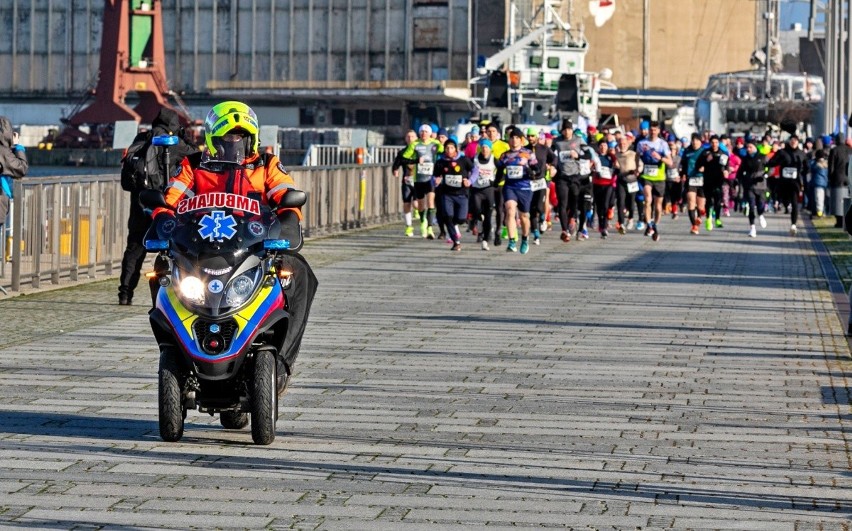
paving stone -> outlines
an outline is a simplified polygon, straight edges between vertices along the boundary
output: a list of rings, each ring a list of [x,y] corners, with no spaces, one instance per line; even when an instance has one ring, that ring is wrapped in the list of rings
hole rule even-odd
[[[290,391],[283,397],[276,441],[271,447],[253,447],[248,430],[223,431],[214,417],[191,411],[181,443],[162,443],[157,430],[156,351],[143,306],[115,307],[115,281],[0,300],[0,527],[190,527],[332,529],[346,527],[378,529],[489,526],[496,528],[679,528],[818,529],[847,527],[852,508],[849,443],[849,347],[806,231],[797,240],[786,236],[784,218],[770,215],[770,225],[755,241],[746,237],[743,218],[730,217],[722,230],[691,238],[686,222],[663,221],[664,238],[656,244],[638,234],[563,244],[550,232],[527,256],[471,249],[452,254],[441,243],[402,238],[397,227],[308,242],[304,252],[317,265],[320,288]]]

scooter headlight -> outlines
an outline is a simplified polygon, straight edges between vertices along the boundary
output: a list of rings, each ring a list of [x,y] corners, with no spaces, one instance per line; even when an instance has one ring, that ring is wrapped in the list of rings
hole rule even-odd
[[[204,304],[205,298],[204,284],[199,278],[192,276],[181,277],[178,288],[180,296],[188,302],[198,305]]]
[[[236,307],[245,303],[252,295],[258,283],[261,269],[259,266],[234,278],[230,283],[225,296],[225,306]]]

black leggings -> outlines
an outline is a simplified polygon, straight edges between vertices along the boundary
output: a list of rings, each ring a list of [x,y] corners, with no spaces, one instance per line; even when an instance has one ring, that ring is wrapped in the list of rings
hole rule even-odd
[[[492,235],[492,223],[491,219],[494,208],[494,189],[497,187],[489,187],[482,189],[472,189],[470,200],[471,212],[474,223],[482,218],[482,231],[483,239],[488,240]]]
[[[613,189],[611,185],[594,185],[594,201],[595,207],[598,217],[598,226],[600,230],[606,230],[608,227],[608,211],[612,195]]]
[[[779,184],[777,188],[779,199],[783,204],[790,204],[791,223],[794,225],[798,222],[799,201],[798,203],[799,186],[797,181],[789,180],[782,180]]]
[[[763,215],[765,211],[765,205],[766,189],[761,189],[750,188],[745,190],[743,199],[749,204],[749,212],[748,216],[750,225],[754,225],[756,216]]]
[[[586,212],[590,210],[592,205],[591,183],[582,183],[572,180],[560,179],[556,181],[556,187],[558,202],[558,209],[562,231],[568,232],[569,228],[569,223],[571,218],[577,219],[579,223],[579,230],[584,230],[586,222]]]
[[[546,187],[545,189],[535,191],[532,195],[532,199],[530,211],[531,231],[540,230],[541,221],[540,218],[545,210],[545,199],[549,191]]]
[[[502,191],[502,187],[498,186],[492,187],[493,193],[493,204],[495,215],[494,236],[495,240],[500,236],[500,232],[505,221],[505,209]]]
[[[706,202],[706,209],[708,213],[712,210],[716,220],[720,219],[722,207],[722,199],[723,193],[721,183],[717,186],[707,187],[705,185],[704,191]]]

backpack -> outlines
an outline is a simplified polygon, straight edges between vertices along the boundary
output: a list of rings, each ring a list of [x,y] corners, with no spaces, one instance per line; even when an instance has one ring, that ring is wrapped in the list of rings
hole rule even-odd
[[[121,176],[121,186],[125,191],[134,192],[150,189],[163,190],[166,184],[163,165],[161,160],[163,148],[152,145],[150,135],[138,140],[129,146],[122,161]]]

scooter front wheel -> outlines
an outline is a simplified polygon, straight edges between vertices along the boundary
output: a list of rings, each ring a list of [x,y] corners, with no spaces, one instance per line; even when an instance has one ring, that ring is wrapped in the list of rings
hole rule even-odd
[[[181,385],[178,367],[171,352],[164,350],[160,354],[158,391],[159,411],[159,429],[161,438],[168,442],[174,442],[181,439],[184,429],[185,410],[182,398]]]
[[[260,445],[268,445],[274,441],[278,407],[277,394],[276,362],[274,353],[263,350],[258,352],[255,357],[254,376],[252,386],[251,415],[251,428],[253,441]]]

